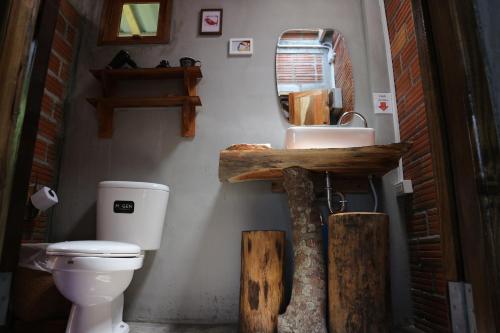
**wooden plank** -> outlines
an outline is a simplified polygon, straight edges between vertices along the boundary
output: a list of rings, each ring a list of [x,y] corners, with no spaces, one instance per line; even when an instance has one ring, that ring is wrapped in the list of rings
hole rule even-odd
[[[265,180],[275,180],[283,177],[283,169],[291,167],[300,167],[310,171],[315,171],[319,172],[328,171],[339,174],[352,176],[359,175],[383,175],[397,166],[401,155],[409,149],[411,143],[398,143],[389,145],[349,148],[279,150],[275,149],[259,150],[224,150],[220,152],[219,169],[219,180],[233,183],[246,181]]]
[[[374,213],[341,213],[330,216],[328,224],[328,284],[329,332],[388,332],[390,324],[389,315],[390,301],[389,278],[389,219],[386,214]]]
[[[102,85],[103,97],[111,97],[115,93],[116,87],[116,80],[111,79],[107,72],[103,72],[101,75],[101,81]]]
[[[106,97],[102,98],[87,98],[88,102],[95,106],[98,114],[99,128],[98,136],[101,138],[111,138],[113,131],[113,124],[114,108],[135,107],[141,108],[144,107],[171,107],[182,106],[182,118],[181,131],[183,137],[195,137],[195,131],[196,106],[201,104],[201,99],[197,96],[174,96],[170,97],[159,97],[137,98]]]
[[[366,193],[370,192],[368,180],[366,176],[358,176],[350,177],[342,175],[337,175],[335,176],[331,175],[332,183],[333,188],[334,192],[351,193]],[[314,188],[316,195],[321,196],[325,195],[325,173],[312,173],[312,179],[314,183]],[[271,192],[276,193],[284,193],[285,191],[282,178],[277,180],[272,180],[271,187]]]
[[[330,113],[328,105],[328,94],[327,90],[309,90],[309,91],[289,93],[289,109],[290,115],[289,120],[291,124],[298,125],[324,125],[330,123]]]
[[[8,21],[10,10],[13,0],[5,0],[0,2],[0,45],[4,45],[5,35],[7,28],[9,22]]]
[[[185,91],[187,96],[197,96],[197,87],[196,87],[198,80],[198,78],[192,73],[188,71],[184,71],[184,78],[183,76]]]
[[[191,67],[180,67],[158,68],[142,68],[132,69],[128,68],[118,69],[94,69],[90,70],[93,76],[101,82],[105,75],[111,80],[150,80],[167,79],[184,78],[186,75],[193,78],[201,78],[203,77],[200,66],[193,66]]]
[[[246,231],[242,233],[241,258],[240,294],[239,315],[239,333],[273,333],[277,331],[277,318],[283,304],[284,290],[284,269],[285,231]]]
[[[44,92],[49,60],[52,48],[52,42],[59,10],[60,0],[46,0],[41,3],[41,7],[35,22],[44,29],[37,29],[34,38],[38,43],[36,55],[33,62],[28,91],[26,98],[25,114],[20,136],[17,160],[15,166],[15,170],[12,181],[15,185],[12,189],[10,203],[8,210],[8,217],[0,266],[0,271],[12,271],[17,267],[19,251],[22,238],[23,224],[19,222],[24,220],[26,209],[26,200],[28,193],[35,145],[38,129],[42,100]]]
[[[169,107],[182,106],[186,103],[196,106],[201,106],[201,99],[197,96],[169,96],[167,97],[113,97],[91,98],[87,98],[87,101],[91,104],[97,107],[98,104],[105,104],[111,108],[121,108],[132,107],[143,108],[156,107]]]
[[[98,123],[98,138],[111,138],[113,133],[113,122],[114,110],[103,103],[99,103],[97,106]]]
[[[490,94],[490,88],[486,75],[486,68],[481,51],[481,44],[478,38],[480,32],[477,26],[473,0],[448,0],[438,4],[432,1],[422,1],[425,20],[425,28],[429,33],[429,42],[436,67],[441,105],[439,114],[443,123],[447,139],[453,185],[453,193],[456,204],[457,222],[459,230],[464,275],[463,279],[471,284],[473,289],[474,307],[478,332],[496,332],[500,330],[500,230],[499,226],[500,204],[500,149],[495,126],[495,115]]]
[[[350,193],[366,193],[370,192],[368,178],[365,176],[350,177],[342,175],[333,175],[331,183],[335,192]],[[320,181],[322,185],[320,188],[323,188],[325,185],[325,178],[323,173],[320,178]],[[320,187],[316,185],[318,183],[315,183],[315,187]]]
[[[428,130],[433,163],[432,164],[438,199],[436,203],[439,212],[441,231],[441,240],[443,256],[443,265],[447,282],[460,280],[463,275],[463,269],[460,260],[460,251],[458,247],[458,232],[456,224],[456,208],[453,195],[452,175],[448,153],[449,149],[446,137],[446,131],[441,112],[442,108],[435,61],[432,56],[429,43],[431,36],[426,28],[421,0],[412,0],[417,42],[424,95]]]
[[[0,101],[0,252],[3,248],[4,233],[8,227],[8,214],[11,203],[13,185],[16,169],[15,165],[21,134],[19,130],[23,120],[23,114],[19,112],[19,108],[24,80],[29,47],[34,33],[36,19],[40,2],[36,0],[20,0],[2,4],[7,12],[2,14],[3,22],[2,21],[3,44],[0,48]],[[25,196],[21,201],[24,206]],[[22,221],[23,216],[16,222]],[[19,184],[21,188],[25,184]]]
[[[112,135],[113,109],[131,107],[142,108],[173,107],[178,106],[182,107],[181,128],[181,133],[183,137],[195,137],[195,129],[196,106],[201,106],[201,100],[199,96],[196,96],[197,92],[196,86],[198,78],[202,77],[200,66],[194,66],[192,67],[154,68],[138,69],[115,69],[93,70],[89,71],[103,84],[103,93],[104,97],[98,98],[87,98],[87,101],[98,109],[99,125],[99,137],[104,138],[110,138]],[[140,80],[143,79],[182,79],[185,87],[186,96],[146,97],[120,97],[112,96],[115,91],[115,83],[120,80]]]
[[[191,138],[195,136],[195,128],[196,110],[194,105],[186,102],[183,106],[182,109],[181,122],[182,120],[181,129],[181,135],[184,137],[191,137]]]

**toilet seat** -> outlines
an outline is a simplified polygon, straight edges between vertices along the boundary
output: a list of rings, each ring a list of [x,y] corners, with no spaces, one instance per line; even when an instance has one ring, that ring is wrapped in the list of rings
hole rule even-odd
[[[120,257],[116,258],[104,257],[74,256],[59,256],[55,255],[49,257],[48,267],[53,271],[74,271],[103,272],[133,271],[141,268],[144,260],[144,254],[137,257]]]
[[[131,271],[141,268],[143,263],[144,257],[139,246],[134,244],[109,241],[72,241],[50,244],[47,248],[46,253],[49,258],[48,267],[54,271],[92,271],[96,272]]]
[[[83,257],[117,258],[132,258],[141,256],[141,251],[140,247],[134,244],[121,242],[96,240],[91,240],[89,241],[70,241],[51,244],[47,247],[46,253],[50,256],[60,256]]]

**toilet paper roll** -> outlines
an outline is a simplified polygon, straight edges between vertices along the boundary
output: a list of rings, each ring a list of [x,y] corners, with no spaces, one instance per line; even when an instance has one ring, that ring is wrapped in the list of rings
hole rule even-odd
[[[58,198],[56,194],[53,190],[48,187],[44,187],[31,196],[31,201],[34,207],[38,209],[43,211],[49,208],[58,203]]]

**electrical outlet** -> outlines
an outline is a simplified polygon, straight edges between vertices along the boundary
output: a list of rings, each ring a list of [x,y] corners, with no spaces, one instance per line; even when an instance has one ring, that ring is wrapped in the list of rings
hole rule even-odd
[[[403,180],[398,183],[395,184],[394,187],[396,194],[399,196],[413,193],[413,189],[412,182],[411,180]]]

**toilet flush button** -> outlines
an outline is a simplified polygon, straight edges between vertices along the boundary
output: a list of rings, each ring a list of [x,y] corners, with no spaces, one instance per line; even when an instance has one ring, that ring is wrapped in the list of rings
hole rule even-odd
[[[134,212],[134,202],[132,201],[114,201],[113,205],[113,209],[114,213],[131,214]]]

